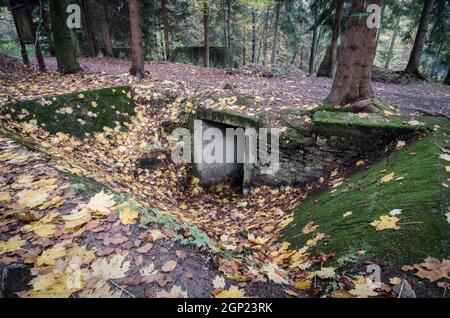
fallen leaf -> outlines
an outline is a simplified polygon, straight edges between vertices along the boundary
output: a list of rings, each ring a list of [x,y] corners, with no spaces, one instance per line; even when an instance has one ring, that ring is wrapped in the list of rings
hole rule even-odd
[[[393,172],[391,173],[390,173],[380,179],[381,184],[382,183],[386,183],[392,181],[394,179],[395,173]]]
[[[168,261],[162,266],[161,270],[166,273],[172,272],[176,267],[177,265],[177,261],[171,260],[169,261]]]
[[[49,265],[55,265],[57,260],[65,256],[67,252],[66,248],[63,246],[54,246],[54,247],[44,250],[40,256],[36,258],[35,264],[36,266]]]
[[[13,252],[19,250],[22,246],[26,244],[26,241],[22,239],[19,235],[10,238],[8,241],[4,242],[0,242],[0,255],[2,255],[6,253]]]
[[[120,219],[122,224],[127,225],[136,223],[136,218],[137,218],[139,214],[138,211],[133,210],[129,207],[127,207],[120,211],[119,216]]]
[[[245,293],[237,287],[235,286],[231,286],[228,290],[224,290],[215,295],[215,298],[243,298]]]
[[[130,261],[125,261],[126,254],[117,254],[112,256],[109,262],[106,258],[101,258],[94,261],[91,266],[94,276],[101,278],[105,280],[112,279],[117,279],[125,277],[127,272],[130,268]]]
[[[370,223],[374,228],[375,226],[376,231],[379,231],[389,229],[394,229],[396,230],[400,228],[397,224],[397,223],[400,219],[396,217],[386,216],[388,215],[382,215],[384,216],[380,216],[379,220],[376,220]]]
[[[100,190],[102,191],[96,194],[96,195],[92,197],[86,207],[87,209],[91,210],[94,214],[98,214],[102,216],[106,216],[110,214],[110,208],[116,203],[113,199],[113,195],[104,193],[104,190]]]
[[[225,285],[225,280],[223,276],[216,275],[212,282],[215,289],[224,289]]]

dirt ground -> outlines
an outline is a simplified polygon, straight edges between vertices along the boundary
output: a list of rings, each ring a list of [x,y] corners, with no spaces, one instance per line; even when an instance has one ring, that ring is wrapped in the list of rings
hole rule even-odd
[[[183,81],[191,87],[207,87],[222,88],[226,84],[230,84],[241,90],[246,91],[249,95],[262,97],[265,101],[261,102],[261,107],[282,107],[309,106],[317,104],[327,97],[332,85],[332,80],[327,78],[319,78],[305,74],[301,75],[267,78],[242,74],[228,75],[226,70],[193,66],[182,64],[147,62],[145,66],[148,73],[162,81]],[[399,108],[400,112],[420,114],[421,110],[428,112],[434,112],[450,116],[450,87],[437,84],[424,84],[398,85],[378,83],[373,82],[374,94],[385,103]],[[122,73],[127,72],[129,68],[129,61],[117,59],[80,58],[79,62],[84,69],[89,72]],[[52,58],[46,58],[46,63],[49,69],[56,69],[56,60]]]

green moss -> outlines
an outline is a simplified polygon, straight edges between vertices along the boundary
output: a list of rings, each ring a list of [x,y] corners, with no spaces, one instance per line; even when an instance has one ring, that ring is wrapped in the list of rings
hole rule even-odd
[[[433,134],[379,162],[367,170],[352,176],[335,189],[326,191],[298,205],[294,220],[285,232],[285,239],[291,242],[295,248],[301,248],[313,234],[306,235],[302,234],[302,229],[308,222],[313,221],[319,225],[318,230],[326,235],[326,239],[319,242],[315,251],[334,252],[339,257],[347,254],[350,249],[362,242],[367,243],[372,257],[383,260],[386,264],[395,265],[413,264],[429,256],[440,258],[448,258],[450,251],[450,238],[449,225],[444,214],[448,212],[449,200],[449,190],[441,185],[448,177],[444,167],[447,163],[439,158],[440,148],[447,141],[443,134]],[[401,209],[399,230],[377,231],[369,224],[395,209]],[[381,184],[380,179],[391,172],[395,172],[395,177],[404,178]],[[343,214],[352,210],[352,215],[344,218]]]
[[[220,123],[237,127],[253,127],[255,128],[264,127],[263,120],[257,117],[248,116],[231,112],[226,110],[219,110],[204,108],[199,108],[197,111],[197,118],[219,123]]]
[[[10,114],[14,119],[22,121],[29,121],[35,118],[40,126],[51,133],[61,132],[69,134],[82,139],[86,133],[103,131],[103,127],[115,127],[117,122],[122,123],[130,120],[130,116],[135,115],[133,99],[129,98],[131,90],[130,87],[124,86],[108,88],[54,96],[48,96],[40,100],[23,101],[12,104],[5,105],[3,111]],[[60,112],[66,108],[71,108],[71,113]],[[96,113],[97,117],[91,115]]]

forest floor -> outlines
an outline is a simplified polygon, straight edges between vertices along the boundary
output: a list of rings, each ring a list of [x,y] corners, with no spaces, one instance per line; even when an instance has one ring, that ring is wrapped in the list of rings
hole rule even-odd
[[[266,78],[242,74],[228,75],[225,70],[211,69],[176,64],[148,63],[146,68],[152,76],[139,85],[127,74],[128,61],[101,59],[80,59],[82,65],[89,73],[64,76],[54,73],[40,74],[24,73],[0,78],[1,87],[0,102],[6,103],[72,92],[76,92],[78,103],[86,103],[95,115],[99,101],[89,100],[80,91],[122,85],[133,85],[135,96],[124,93],[130,99],[136,100],[136,112],[126,130],[112,127],[80,139],[65,133],[49,134],[41,123],[15,121],[11,116],[3,115],[0,142],[0,247],[1,265],[28,264],[34,278],[25,292],[24,285],[10,292],[22,291],[21,296],[94,297],[108,296],[137,297],[243,297],[299,297],[328,295],[331,291],[322,282],[337,276],[333,268],[325,264],[334,254],[312,254],[309,250],[325,237],[319,233],[298,249],[291,249],[289,242],[281,242],[281,234],[286,226],[293,221],[291,210],[301,200],[306,198],[310,188],[288,187],[273,188],[266,186],[256,187],[245,197],[223,185],[206,192],[185,165],[175,165],[169,159],[172,142],[169,137],[159,135],[161,125],[165,120],[178,119],[183,97],[164,105],[156,112],[141,101],[158,100],[157,89],[167,81],[167,88],[177,87],[176,82],[183,81],[187,87],[184,94],[208,87],[221,90],[226,83],[235,86],[239,93],[259,98],[250,106],[250,112],[270,116],[285,108],[299,106],[307,108],[318,104],[327,94],[332,81],[305,76]],[[411,87],[375,84],[378,96],[385,102],[389,102],[381,92],[386,88],[403,112],[411,112],[410,105],[447,113],[450,102],[450,89],[441,86],[415,85],[412,94]],[[336,297],[377,296],[395,296],[389,285],[399,285],[398,281],[383,284],[376,292],[360,273],[360,269],[355,269],[354,282],[348,282],[350,293],[340,287],[334,288]],[[137,161],[148,152],[148,146],[157,144],[164,150],[157,154],[161,164],[151,171],[143,171]],[[79,265],[82,270],[82,287],[67,286],[67,269],[70,264]],[[56,96],[51,100],[43,100],[43,107],[59,100]],[[47,59],[47,66],[54,69],[55,59]],[[70,115],[75,110],[65,106],[64,113]],[[30,114],[21,109],[21,115],[26,121]]]
[[[258,107],[261,114],[271,110],[277,110],[281,107],[306,107],[319,104],[326,98],[331,89],[332,80],[327,78],[319,78],[300,73],[290,76],[281,76],[270,78],[255,76],[250,72],[241,72],[234,74],[227,74],[226,70],[214,68],[205,68],[183,64],[147,62],[145,66],[147,73],[161,81],[184,81],[190,88],[201,87],[223,88],[226,84],[230,84],[240,90],[246,92],[248,95],[262,97]],[[373,82],[374,94],[386,104],[396,107],[403,113],[410,113],[433,112],[450,116],[450,87],[431,83],[404,85],[387,84]],[[82,68],[89,72],[114,74],[127,72],[129,68],[129,61],[120,59],[80,58],[79,62]],[[46,58],[46,64],[51,69],[56,69],[56,58]]]

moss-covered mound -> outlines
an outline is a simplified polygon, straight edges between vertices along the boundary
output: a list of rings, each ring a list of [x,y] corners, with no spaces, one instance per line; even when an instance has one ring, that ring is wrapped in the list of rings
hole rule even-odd
[[[22,101],[15,103],[5,105],[2,110],[2,114],[9,114],[15,119],[21,121],[29,121],[35,119],[38,125],[51,133],[63,132],[74,136],[80,138],[84,137],[86,133],[103,131],[103,127],[115,127],[118,121],[120,123],[127,121],[135,114],[133,101],[131,97],[131,89],[127,86],[119,86],[96,90],[86,91],[68,94],[53,96],[48,96],[38,100]]]
[[[302,228],[311,221],[318,225],[316,232],[325,233],[325,239],[319,242],[316,247],[317,251],[334,252],[337,257],[348,255],[353,250],[364,249],[367,256],[382,260],[389,265],[413,264],[429,256],[448,259],[450,252],[450,226],[445,215],[448,211],[450,194],[448,188],[450,175],[444,167],[450,163],[440,158],[443,149],[448,148],[449,137],[442,133],[434,133],[381,161],[364,171],[360,172],[345,180],[340,186],[322,193],[298,205],[294,220],[285,232],[285,239],[291,242],[295,248],[301,247],[316,233],[302,234]],[[388,216],[394,210],[393,214],[400,219],[398,223],[399,229],[387,229],[378,231],[370,224],[382,216]]]

